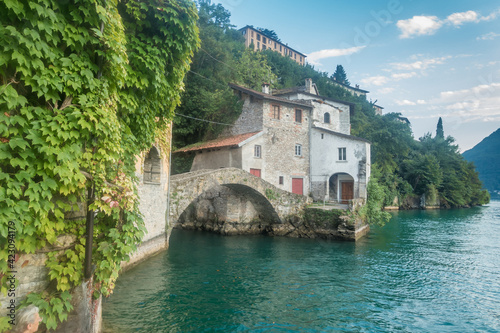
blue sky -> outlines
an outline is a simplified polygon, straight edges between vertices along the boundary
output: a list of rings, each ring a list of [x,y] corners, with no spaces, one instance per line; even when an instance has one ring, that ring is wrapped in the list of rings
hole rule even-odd
[[[337,64],[342,64],[352,85],[359,84],[360,88],[371,91],[367,97],[385,108],[384,112],[400,112],[411,121],[415,139],[431,131],[434,136],[438,117],[443,117],[445,134],[454,136],[462,151],[469,149],[500,127],[500,3],[495,0],[466,1],[462,0],[360,0],[356,1],[338,0],[321,1],[275,0],[215,0],[231,12],[231,22],[238,28],[249,25],[271,29],[277,33],[281,40],[300,52],[308,55],[308,62],[317,69],[332,74]]]

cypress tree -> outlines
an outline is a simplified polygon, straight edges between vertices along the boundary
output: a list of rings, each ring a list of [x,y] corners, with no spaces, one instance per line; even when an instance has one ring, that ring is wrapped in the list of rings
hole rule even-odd
[[[436,134],[436,138],[439,138],[444,139],[444,131],[442,122],[442,118],[440,117],[437,124]]]

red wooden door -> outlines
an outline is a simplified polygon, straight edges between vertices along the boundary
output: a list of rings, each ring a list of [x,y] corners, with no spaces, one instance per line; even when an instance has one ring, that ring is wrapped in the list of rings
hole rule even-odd
[[[250,172],[251,174],[258,177],[261,177],[261,169],[252,169],[251,167]]]
[[[303,195],[303,178],[292,178],[292,193]]]
[[[341,182],[341,203],[346,204],[348,204],[350,199],[351,201],[353,198],[354,191],[353,184],[354,186],[353,182]]]

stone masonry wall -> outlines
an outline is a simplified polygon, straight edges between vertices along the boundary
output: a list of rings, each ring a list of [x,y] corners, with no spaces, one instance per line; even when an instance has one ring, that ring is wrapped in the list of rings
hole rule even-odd
[[[230,136],[261,131],[263,129],[262,124],[263,124],[262,117],[262,109],[264,101],[255,97],[242,93],[241,97],[243,100],[243,108],[241,114],[232,127],[227,130],[223,132],[222,136]]]
[[[266,101],[264,104],[264,128],[266,128],[265,141],[263,148],[266,164],[266,180],[276,186],[280,186],[279,181],[280,176],[284,177],[283,189],[292,192],[292,178],[303,178],[303,194],[308,196],[309,190],[309,153],[310,149],[309,144],[310,109],[286,104],[279,104],[280,108],[280,119],[274,119],[273,114],[273,107],[276,103]],[[295,113],[297,109],[302,110],[302,122],[295,121]],[[296,144],[301,145],[301,156],[296,156]]]

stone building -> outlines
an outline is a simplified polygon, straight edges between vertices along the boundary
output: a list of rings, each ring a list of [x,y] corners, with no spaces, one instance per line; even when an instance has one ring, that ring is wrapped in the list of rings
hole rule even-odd
[[[275,51],[279,53],[283,56],[289,57],[301,65],[305,65],[305,60],[307,56],[303,53],[299,52],[285,44],[270,37],[265,35],[260,31],[252,27],[247,25],[239,30],[245,38],[245,45],[248,49],[252,44],[255,51],[260,50],[264,50],[269,49]]]
[[[196,152],[191,171],[229,167],[240,168],[260,177],[281,189],[298,194],[311,195],[316,202],[325,200],[346,203],[355,198],[366,198],[366,187],[370,174],[370,142],[350,135],[350,115],[354,108],[354,104],[320,96],[317,88],[309,78],[305,86],[271,92],[268,85],[264,83],[262,92],[257,91],[234,84],[230,85],[243,101],[243,110],[236,122],[217,139],[181,149],[177,152]]]

